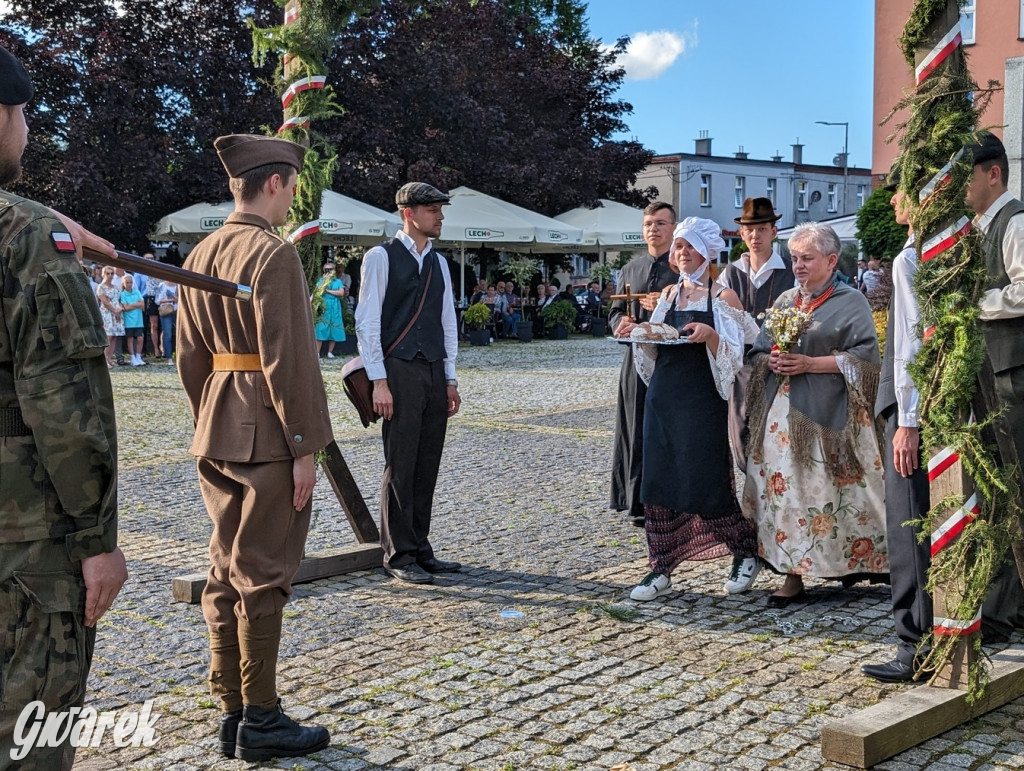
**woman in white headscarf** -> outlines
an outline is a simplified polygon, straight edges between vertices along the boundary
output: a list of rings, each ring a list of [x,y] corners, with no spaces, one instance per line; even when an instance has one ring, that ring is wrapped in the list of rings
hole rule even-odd
[[[733,291],[715,282],[710,276],[709,265],[725,247],[720,228],[713,221],[689,216],[681,221],[674,232],[669,264],[680,273],[680,282],[665,289],[652,315],[652,322],[661,321],[678,329],[685,343],[674,345],[636,343],[635,362],[641,377],[648,383],[643,431],[643,467],[640,499],[644,506],[650,572],[631,593],[632,600],[652,600],[671,591],[671,573],[682,560],[705,560],[733,554],[735,567],[725,590],[732,592],[746,590],[760,569],[755,526],[742,516],[735,496],[729,443],[727,402],[736,373],[742,365],[745,339],[757,330]],[[629,335],[633,325],[621,324],[616,334]]]

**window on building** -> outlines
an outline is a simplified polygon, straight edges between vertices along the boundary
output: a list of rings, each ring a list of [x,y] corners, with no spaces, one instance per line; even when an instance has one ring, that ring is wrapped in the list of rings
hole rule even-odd
[[[700,206],[708,207],[711,206],[711,183],[712,179],[710,174],[701,174],[700,179]]]
[[[830,213],[834,213],[838,210],[837,201],[837,185],[834,183],[828,183],[827,188],[827,211]]]
[[[735,208],[740,209],[742,208],[746,196],[745,191],[745,176],[735,176]]]
[[[766,188],[766,196],[771,202],[774,208],[776,204],[776,178],[768,178]],[[1021,1],[1024,3],[1024,0]]]
[[[864,205],[865,199],[866,185],[858,185],[857,190],[857,207],[858,211]]]
[[[976,0],[961,0],[961,5],[960,20],[962,40],[963,44],[973,44],[977,41],[975,40],[976,20]]]
[[[799,181],[797,184],[797,209],[800,211],[807,211],[808,205],[808,187],[806,181]]]

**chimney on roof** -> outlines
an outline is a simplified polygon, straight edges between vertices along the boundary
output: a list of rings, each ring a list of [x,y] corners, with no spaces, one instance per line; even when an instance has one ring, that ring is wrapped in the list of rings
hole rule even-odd
[[[712,139],[707,135],[709,134],[708,130],[700,130],[699,136],[695,141],[695,154],[703,156],[711,156],[711,147]]]
[[[781,155],[776,150],[776,154],[772,157],[772,161],[776,163],[781,163],[783,159]]]
[[[744,152],[744,148],[741,144],[738,149],[738,150],[734,155],[736,159],[745,160],[748,158],[748,153]]]
[[[802,153],[804,145],[799,143],[799,139],[795,144],[791,145],[793,149],[793,164],[802,164]]]

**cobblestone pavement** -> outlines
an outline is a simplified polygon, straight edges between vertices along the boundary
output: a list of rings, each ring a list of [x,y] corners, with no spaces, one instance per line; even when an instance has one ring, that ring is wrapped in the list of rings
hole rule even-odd
[[[459,364],[463,411],[450,425],[431,538],[441,558],[462,560],[468,569],[423,588],[397,583],[378,569],[300,585],[287,609],[278,683],[289,715],[329,727],[333,744],[313,757],[267,765],[276,768],[348,771],[516,771],[520,769],[840,769],[820,757],[821,727],[901,690],[867,681],[857,670],[866,661],[888,660],[894,652],[887,586],[860,585],[848,590],[812,581],[815,604],[769,613],[764,600],[778,580],[763,572],[750,594],[729,597],[722,591],[728,560],[684,564],[675,574],[675,592],[654,603],[632,603],[627,593],[646,570],[643,533],[606,509],[616,381],[622,350],[607,340],[580,338],[564,342],[500,343],[485,349],[463,347]],[[136,708],[153,698],[158,740],[152,748],[115,748],[111,739],[79,752],[75,769],[242,769],[247,764],[219,757],[214,751],[217,709],[208,697],[205,679],[207,637],[199,607],[171,601],[171,577],[204,570],[208,525],[188,450],[192,422],[174,369],[160,365],[114,371],[121,441],[121,539],[132,577],[101,626],[89,689],[91,706],[100,709]],[[1024,702],[1023,698],[878,766],[889,771],[1024,768]],[[372,512],[376,512],[382,456],[378,429],[363,430],[341,391],[340,360],[323,365],[337,439]],[[318,482],[309,551],[355,542],[327,482]]]

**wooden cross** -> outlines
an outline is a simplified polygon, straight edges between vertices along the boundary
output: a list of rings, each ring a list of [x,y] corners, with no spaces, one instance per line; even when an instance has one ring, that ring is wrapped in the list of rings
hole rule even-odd
[[[624,300],[628,302],[632,302],[631,313],[632,318],[639,319],[640,309],[640,300],[648,295],[644,294],[634,294],[631,290],[631,286],[628,282],[625,286],[625,293],[610,296],[612,300]]]

